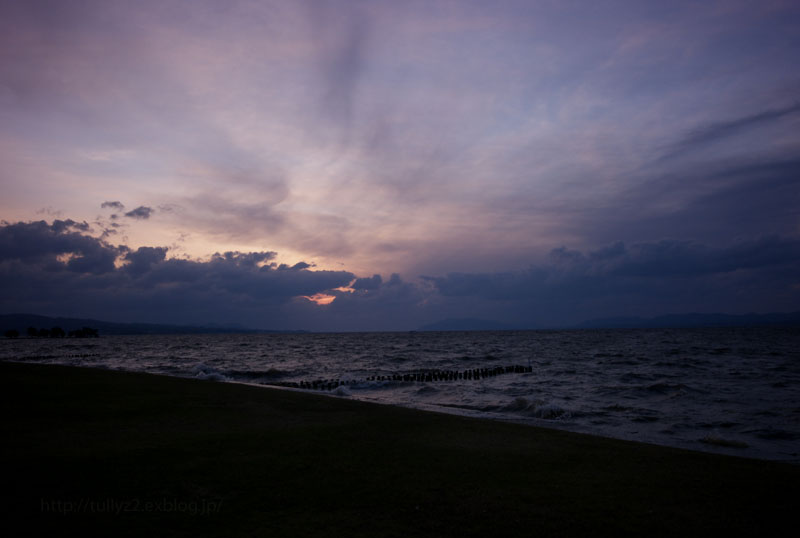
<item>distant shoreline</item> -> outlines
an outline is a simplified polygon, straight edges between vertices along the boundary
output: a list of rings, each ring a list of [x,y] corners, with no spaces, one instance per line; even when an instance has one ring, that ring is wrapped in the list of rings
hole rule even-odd
[[[607,318],[584,321],[576,325],[525,327],[489,320],[467,318],[447,319],[411,330],[373,331],[366,332],[452,332],[562,330],[597,329],[674,329],[744,327],[800,327],[800,311],[783,313],[751,314],[734,315],[713,313],[709,314],[694,313],[666,315],[649,318],[628,317],[620,318]],[[50,317],[31,314],[0,314],[0,336],[10,330],[16,330],[22,338],[28,327],[45,328],[58,327],[68,331],[89,327],[97,329],[100,335],[179,334],[279,334],[336,333],[342,331],[311,331],[300,329],[255,329],[238,326],[202,326],[143,323],[119,323],[87,318]],[[345,331],[355,333],[363,331]]]

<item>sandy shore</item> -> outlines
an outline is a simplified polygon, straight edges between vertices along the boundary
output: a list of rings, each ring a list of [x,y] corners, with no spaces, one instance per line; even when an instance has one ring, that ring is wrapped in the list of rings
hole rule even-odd
[[[800,492],[800,467],[654,446],[518,425],[466,418],[280,390],[131,373],[0,362],[5,434],[2,444],[4,504],[3,535],[252,536],[418,536],[769,535],[796,525],[795,504]]]

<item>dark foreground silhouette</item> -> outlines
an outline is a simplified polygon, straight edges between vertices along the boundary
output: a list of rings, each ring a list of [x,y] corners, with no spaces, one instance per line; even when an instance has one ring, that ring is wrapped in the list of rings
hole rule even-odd
[[[4,526],[15,536],[370,536],[504,536],[773,536],[795,525],[800,468],[786,464],[707,454],[504,423],[450,416],[300,392],[140,374],[45,365],[0,363],[0,393],[6,413],[0,456],[4,462]]]

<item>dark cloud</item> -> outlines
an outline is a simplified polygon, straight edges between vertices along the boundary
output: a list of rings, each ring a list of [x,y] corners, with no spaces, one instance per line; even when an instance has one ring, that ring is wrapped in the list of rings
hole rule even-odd
[[[797,228],[797,208],[800,203],[800,190],[797,186],[800,175],[800,160],[788,156],[762,156],[714,161],[667,173],[659,173],[648,179],[643,179],[634,187],[618,195],[609,203],[596,202],[593,206],[564,208],[562,213],[570,216],[567,227],[571,234],[583,237],[585,242],[591,244],[605,243],[616,238],[622,238],[629,242],[641,242],[664,235],[694,239],[713,244],[723,243],[732,239],[762,235],[791,235]]]
[[[356,290],[373,290],[377,289],[381,286],[382,282],[382,277],[378,274],[376,274],[371,277],[360,278],[355,280],[351,287]]]
[[[149,271],[153,264],[162,263],[165,259],[168,248],[164,247],[141,247],[134,251],[128,252],[123,258],[129,262],[125,267],[128,272],[135,276],[139,276]]]
[[[778,266],[800,266],[800,239],[772,236],[737,243],[725,248],[715,248],[689,241],[664,240],[650,243],[639,243],[628,246],[621,242],[586,253],[561,247],[550,252],[550,264],[533,267],[521,272],[475,274],[451,273],[444,277],[423,277],[434,284],[442,294],[452,296],[477,295],[499,300],[530,296],[547,292],[550,285],[593,279],[600,286],[615,278],[632,277],[654,280],[722,275],[743,270],[765,269]]]
[[[222,252],[203,260],[168,258],[169,248],[114,246],[81,230],[82,223],[59,219],[50,224],[44,221],[0,225],[0,310],[104,318],[112,320],[175,323],[240,323],[254,327],[323,330],[408,330],[445,318],[472,317],[528,327],[562,325],[593,318],[626,315],[655,315],[690,311],[742,313],[796,310],[800,300],[800,237],[769,235],[717,246],[682,239],[632,243],[616,242],[595,249],[579,250],[562,247],[552,250],[546,261],[520,271],[456,272],[409,281],[396,274],[358,278],[348,271],[316,271],[303,261],[292,266],[276,263],[276,252]],[[306,298],[319,294],[333,295],[335,301],[320,306]]]
[[[253,267],[259,266],[268,261],[276,257],[277,253],[275,252],[252,252],[244,253],[237,251],[228,251],[222,254],[216,253],[212,256],[212,262],[216,262],[223,261],[235,264],[240,266]]]
[[[627,248],[622,243],[572,259],[573,269],[579,269],[582,274],[633,276],[647,278],[694,277],[706,275],[730,273],[741,270],[766,268],[770,266],[800,263],[800,240],[772,236],[737,243],[732,246],[724,248],[713,248],[690,241],[665,240],[653,243],[639,243]]]
[[[9,224],[0,227],[0,262],[13,261],[36,265],[51,271],[67,270],[79,273],[103,274],[114,270],[114,262],[120,253],[119,249],[107,243],[84,234],[88,229],[87,223],[77,223],[71,220],[55,220],[51,225],[44,221]]]
[[[518,323],[522,319],[529,324],[575,323],[583,319],[616,315],[655,315],[669,312],[710,311],[783,311],[796,309],[800,296],[797,276],[800,265],[800,238],[769,236],[717,248],[689,241],[666,240],[628,245],[620,242],[586,253],[565,248],[554,249],[547,264],[533,266],[524,271],[489,273],[453,273],[440,277],[423,277],[443,296],[451,301],[490,311],[494,308],[502,320]]]
[[[789,106],[775,109],[771,109],[726,121],[717,122],[694,129],[672,144],[659,160],[663,161],[675,158],[688,152],[697,150],[711,144],[783,119],[790,116],[800,113],[800,102]]]
[[[154,211],[152,208],[144,206],[140,206],[124,214],[126,215],[124,216],[136,219],[143,220],[149,219]]]
[[[275,252],[243,252],[231,251],[212,255],[208,261],[167,259],[168,247],[141,247],[133,250],[124,245],[114,246],[74,228],[82,225],[73,221],[3,223],[0,229],[0,311],[34,311],[48,314],[81,315],[129,321],[137,320],[182,323],[200,323],[234,321],[257,327],[284,327],[287,322],[283,309],[288,302],[345,286],[356,277],[347,271],[312,271],[309,264],[301,262],[280,271],[274,264]]]
[[[54,232],[58,233],[62,233],[71,229],[82,232],[86,232],[90,231],[90,227],[88,223],[84,222],[77,222],[70,219],[65,220],[61,220],[55,219],[51,227]]]
[[[304,326],[315,330],[338,331],[384,331],[417,329],[425,319],[432,321],[438,319],[438,314],[430,311],[424,304],[435,291],[423,285],[405,281],[397,274],[392,274],[386,282],[377,275],[363,280],[370,281],[369,288],[360,287],[353,292],[334,290],[327,292],[336,297],[335,301],[325,306],[315,306],[308,303],[292,303],[286,312],[302,322]]]
[[[106,201],[101,204],[101,208],[109,208],[120,211],[124,210],[124,206],[121,202],[117,201]]]
[[[469,273],[452,272],[442,277],[436,277],[424,276],[423,279],[434,284],[439,293],[447,297],[453,297],[476,296],[493,300],[510,300],[529,297],[542,290],[547,279],[547,273],[540,270],[531,269],[523,272]]]
[[[290,266],[286,264],[280,264],[277,268],[278,270],[287,271],[295,271],[307,269],[313,266],[312,265],[302,261]]]

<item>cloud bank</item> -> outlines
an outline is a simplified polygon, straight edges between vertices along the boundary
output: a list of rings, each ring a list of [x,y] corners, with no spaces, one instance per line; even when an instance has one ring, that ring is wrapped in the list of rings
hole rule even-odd
[[[287,328],[279,312],[293,301],[309,302],[302,298],[349,284],[355,276],[345,271],[310,271],[306,263],[288,267],[274,263],[275,252],[218,252],[205,261],[168,258],[168,247],[140,247],[134,250],[124,245],[114,245],[86,234],[78,222],[57,220],[49,225],[46,221],[6,223],[0,228],[0,279],[2,283],[2,311],[62,312],[68,315],[86,314],[108,319],[190,323],[244,322],[251,326]]]
[[[492,319],[517,327],[532,328],[571,325],[590,318],[629,315],[650,316],[666,312],[713,311],[791,311],[800,299],[800,282],[796,269],[800,262],[800,238],[766,236],[717,248],[693,242],[672,240],[627,245],[620,241],[588,252],[561,247],[552,250],[547,262],[519,271],[477,273],[457,272],[405,280],[400,275],[359,277],[348,271],[313,270],[305,261],[291,266],[277,263],[275,251],[217,253],[204,260],[171,258],[167,247],[140,247],[133,249],[91,236],[87,224],[68,220],[4,223],[0,229],[0,311],[70,316],[95,317],[116,321],[143,321],[179,324],[238,323],[254,328],[341,331],[364,330],[410,330],[441,319],[460,317]],[[320,294],[335,298],[330,304],[317,304],[308,298]]]

